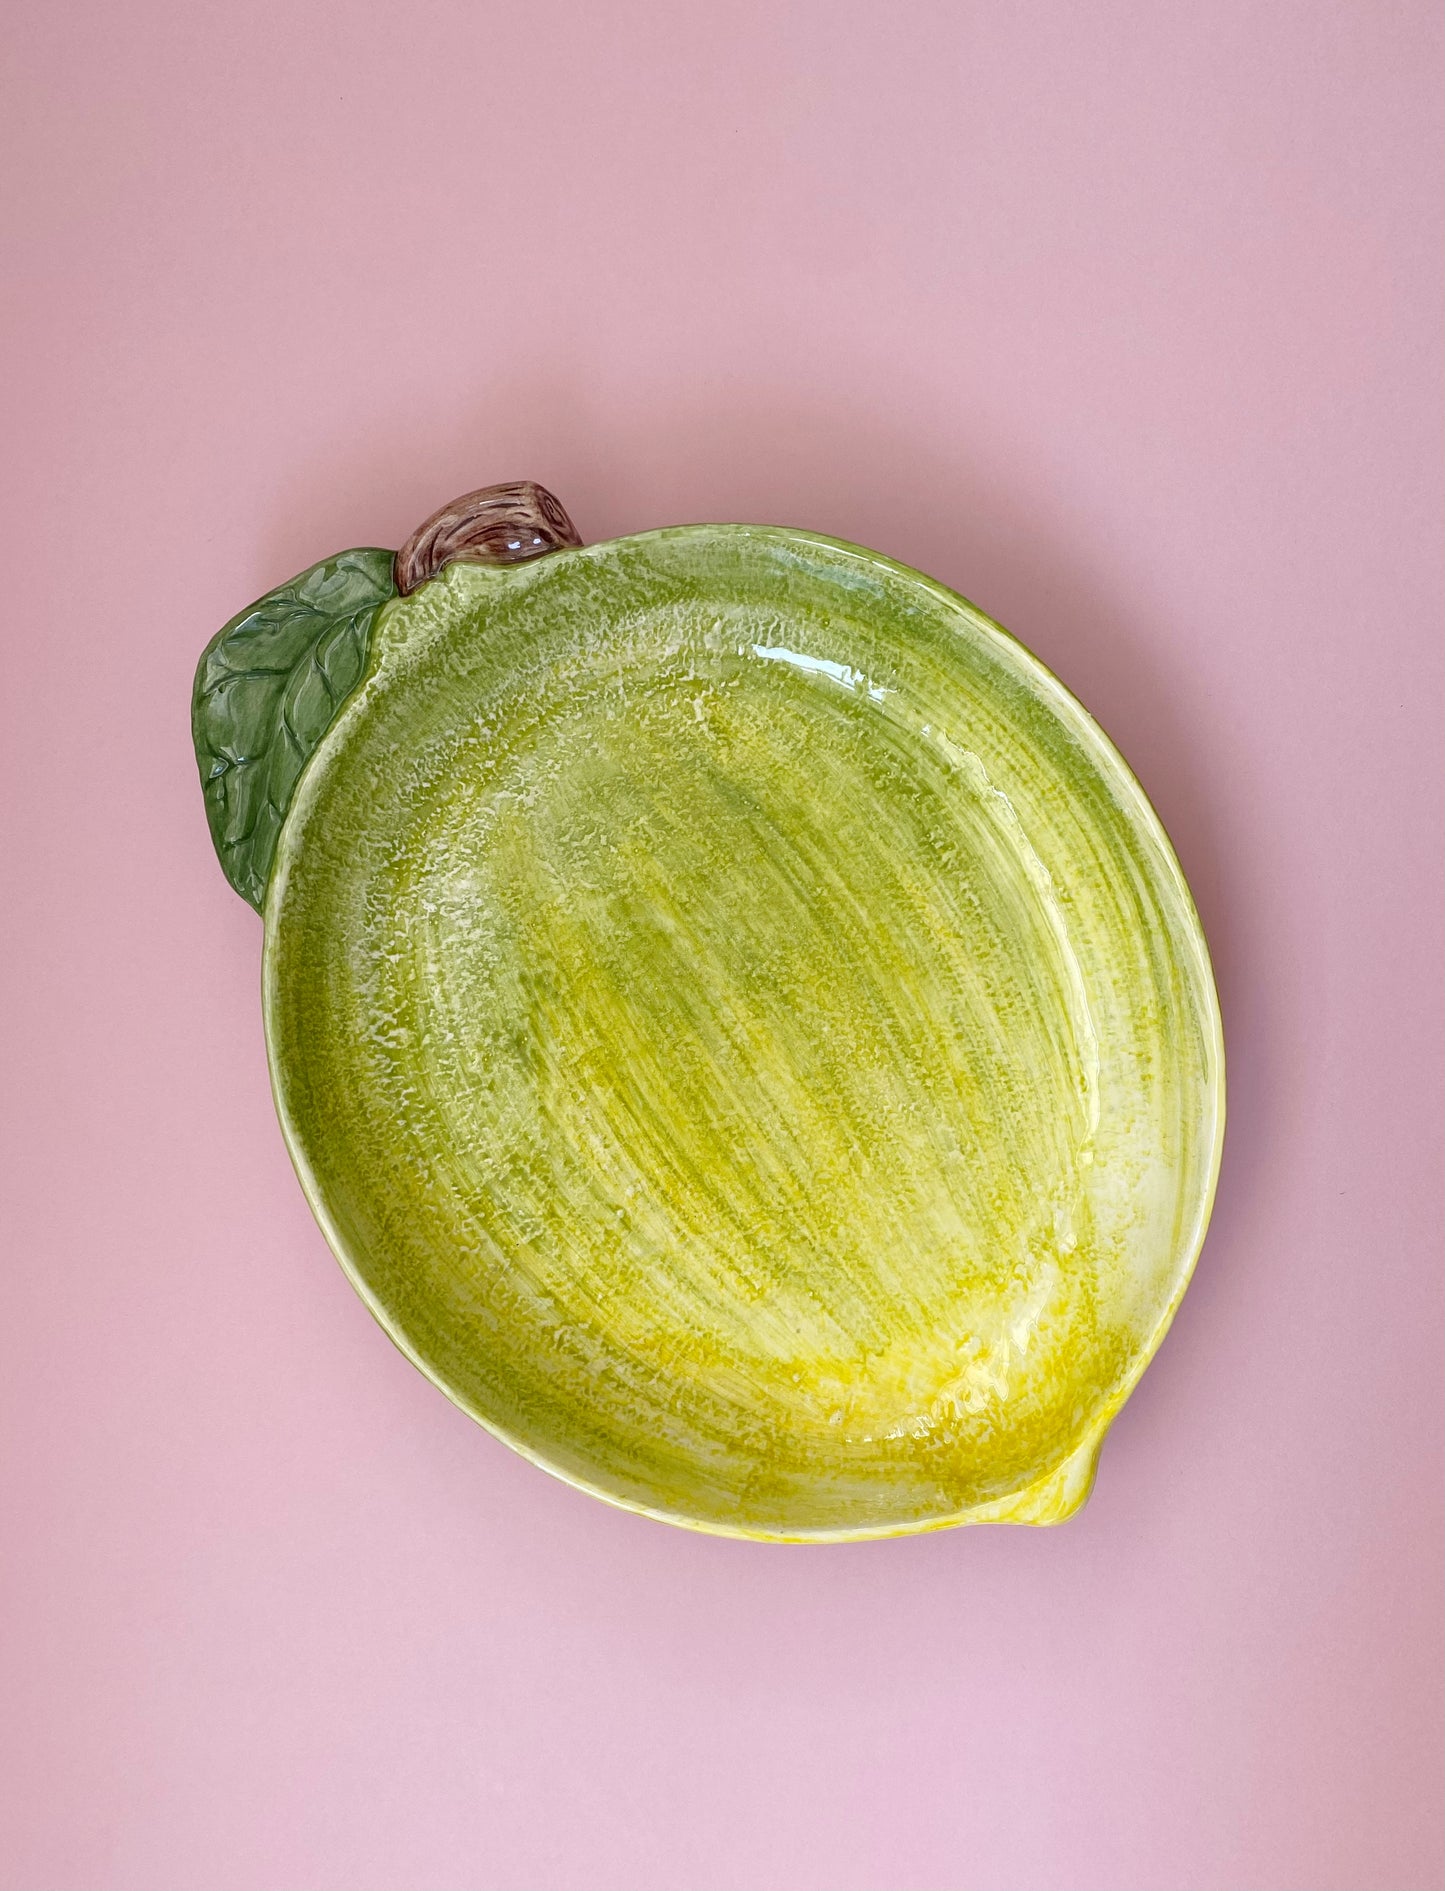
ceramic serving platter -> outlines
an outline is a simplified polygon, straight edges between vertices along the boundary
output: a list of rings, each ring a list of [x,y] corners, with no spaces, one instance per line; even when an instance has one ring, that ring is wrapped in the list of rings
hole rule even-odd
[[[611,1501],[696,1528],[795,1541],[877,1536],[976,1521],[1056,1522],[1087,1497],[1103,1435],[1161,1340],[1189,1278],[1210,1214],[1223,1126],[1222,1035],[1206,947],[1178,862],[1138,783],[1097,725],[1039,661],[961,597],[876,553],[799,531],[744,525],[683,526],[583,547],[551,495],[523,485],[473,494],[428,522],[401,553],[342,553],[241,614],[211,644],[198,672],[194,724],[214,834],[232,882],[264,911],[264,1023],[277,1108],[301,1184],[336,1255],[391,1338],[463,1409],[544,1468]]]

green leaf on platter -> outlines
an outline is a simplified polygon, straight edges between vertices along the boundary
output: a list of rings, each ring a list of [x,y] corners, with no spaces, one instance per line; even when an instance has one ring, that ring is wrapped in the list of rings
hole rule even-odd
[[[192,729],[211,833],[222,867],[235,890],[258,910],[262,910],[280,831],[300,773],[365,670],[372,627],[379,607],[395,595],[392,551],[370,548],[349,550],[323,561],[261,598],[225,625],[204,651],[197,669],[192,702]]]

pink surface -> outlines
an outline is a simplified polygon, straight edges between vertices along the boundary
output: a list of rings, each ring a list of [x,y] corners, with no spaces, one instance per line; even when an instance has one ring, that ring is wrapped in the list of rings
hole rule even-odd
[[[763,4],[60,4],[21,0],[6,28],[4,307],[7,1113],[0,1884],[12,1891],[1411,1891],[1442,1873],[1438,746],[1442,377],[1437,8],[1423,4]],[[472,484],[523,475],[552,484],[590,538],[693,518],[781,520],[864,541],[953,582],[1016,630],[1079,692],[1132,759],[1177,841],[1215,950],[1232,1056],[1231,1133],[1215,1226],[1177,1327],[1109,1442],[1089,1509],[1060,1531],[982,1530],[843,1549],[782,1549],[695,1537],[608,1509],[546,1478],[472,1426],[393,1351],[331,1261],[292,1177],[268,1099],[257,990],[260,929],[213,861],[187,734],[189,678],[205,638],[256,593],[344,545],[398,542],[432,507]]]

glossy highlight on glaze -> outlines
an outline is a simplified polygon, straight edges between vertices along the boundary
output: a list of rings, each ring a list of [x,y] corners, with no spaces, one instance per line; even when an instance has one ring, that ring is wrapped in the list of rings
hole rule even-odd
[[[875,1535],[989,1518],[1054,1521],[1086,1496],[1100,1439],[1167,1326],[1204,1234],[1223,1124],[1219,1018],[1199,925],[1167,841],[1128,771],[1076,702],[1006,634],[944,588],[860,549],[777,528],[692,526],[559,553],[512,569],[457,564],[378,613],[366,678],[321,743],[295,794],[267,901],[265,1005],[277,1105],[304,1185],[336,1250],[391,1335],[462,1406],[549,1469],[613,1500],[698,1527],[799,1540]]]

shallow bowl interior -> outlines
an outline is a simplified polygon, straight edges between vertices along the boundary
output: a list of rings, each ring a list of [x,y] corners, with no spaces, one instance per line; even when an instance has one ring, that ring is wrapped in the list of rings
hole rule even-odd
[[[289,813],[267,908],[265,1015],[277,1103],[302,1180],[335,1249],[389,1332],[460,1405],[551,1470],[617,1501],[700,1527],[797,1538],[879,1534],[987,1517],[1063,1515],[1086,1491],[1099,1439],[1168,1325],[1203,1237],[1222,1124],[1219,1018],[1198,919],[1163,831],[1119,756],[1079,706],[1020,645],[950,592],[875,555],[804,534],[737,526],[646,534],[501,570],[458,564],[378,619],[368,676],[312,760]]]

